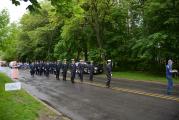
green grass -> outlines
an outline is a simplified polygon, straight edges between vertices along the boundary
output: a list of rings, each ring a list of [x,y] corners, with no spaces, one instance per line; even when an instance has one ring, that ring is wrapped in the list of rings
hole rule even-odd
[[[135,72],[137,71],[132,72],[128,71],[129,72],[114,72],[112,73],[114,78],[123,78],[131,80],[137,80],[141,81],[139,80],[146,81],[152,81],[157,82],[166,83],[166,79],[165,76],[159,76],[148,73],[140,72]],[[175,81],[173,82],[179,84],[179,79],[172,79]]]
[[[9,78],[5,75],[1,73],[0,74],[0,120],[37,120],[39,116],[39,112],[42,108],[42,104],[38,102],[32,97],[25,92],[24,90],[16,91],[8,91],[8,92],[4,90],[5,83],[7,83],[12,82],[10,78]]]

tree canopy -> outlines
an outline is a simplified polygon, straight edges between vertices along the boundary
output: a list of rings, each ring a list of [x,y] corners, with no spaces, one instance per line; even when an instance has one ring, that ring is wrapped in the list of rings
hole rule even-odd
[[[81,59],[92,60],[99,62],[103,62],[108,59],[112,59],[114,63],[114,68],[117,70],[121,69],[136,70],[163,71],[165,62],[170,58],[175,60],[178,67],[179,65],[179,0],[169,0],[165,1],[161,0],[59,0],[51,0],[38,3],[37,0],[30,0],[31,4],[28,8],[31,12],[26,13],[21,19],[20,23],[15,26],[11,26],[11,34],[15,35],[17,48],[14,52],[17,54],[7,54],[10,56],[5,58],[17,59],[21,61],[40,60],[54,60],[67,58],[68,59],[74,58],[77,60]],[[0,41],[3,41],[7,28],[6,27],[9,21],[8,17],[4,18],[3,15],[7,16],[7,12],[5,11],[0,14],[0,25],[1,29],[0,34],[5,34],[0,36]],[[16,5],[20,5],[19,0],[12,0],[12,3]],[[25,2],[29,0],[24,0]],[[6,50],[6,52],[10,50]]]

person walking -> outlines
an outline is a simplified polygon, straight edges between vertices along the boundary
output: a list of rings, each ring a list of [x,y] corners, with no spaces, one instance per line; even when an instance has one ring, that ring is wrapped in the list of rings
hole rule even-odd
[[[173,62],[172,60],[168,60],[168,64],[166,66],[166,78],[168,83],[167,86],[167,94],[170,95],[171,95],[173,87],[172,73],[177,72],[179,71],[176,70],[172,70],[172,66]]]
[[[93,61],[91,61],[88,67],[89,73],[89,80],[92,81],[93,81],[94,68]]]
[[[80,81],[83,82],[83,78],[84,68],[84,61],[82,60],[80,60],[80,63],[78,65],[79,73]]]
[[[58,60],[55,66],[55,72],[57,81],[58,80],[60,80],[59,76],[60,74],[60,70],[62,66],[61,62],[59,61],[61,60]]]
[[[70,66],[71,70],[71,82],[74,83],[76,83],[74,81],[76,73],[76,67],[75,60],[73,59],[71,60],[72,62]]]
[[[18,79],[19,77],[19,73],[17,63],[15,60],[12,65],[12,78],[14,79]]]
[[[64,61],[62,65],[62,71],[63,77],[63,81],[66,81],[66,78],[68,67],[66,59],[64,59]]]
[[[107,78],[106,87],[108,87],[109,89],[111,80],[112,72],[112,65],[111,60],[107,60],[106,73]]]
[[[45,76],[49,78],[50,70],[50,65],[48,61],[45,66]]]
[[[32,77],[34,77],[35,71],[35,67],[33,62],[29,65],[30,71],[30,73]]]

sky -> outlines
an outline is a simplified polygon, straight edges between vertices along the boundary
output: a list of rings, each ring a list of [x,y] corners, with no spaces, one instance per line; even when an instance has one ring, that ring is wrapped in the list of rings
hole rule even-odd
[[[27,12],[26,8],[27,8],[28,5],[30,5],[30,2],[24,2],[22,1],[20,6],[16,6],[13,4],[12,4],[11,0],[0,0],[0,11],[4,10],[2,9],[7,9],[9,13],[10,19],[11,24],[13,22],[18,22],[25,12]]]

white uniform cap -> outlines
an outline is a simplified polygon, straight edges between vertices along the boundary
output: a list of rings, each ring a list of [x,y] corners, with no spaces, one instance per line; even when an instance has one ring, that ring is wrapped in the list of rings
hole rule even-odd
[[[174,62],[170,59],[169,58],[168,63],[172,63]]]

